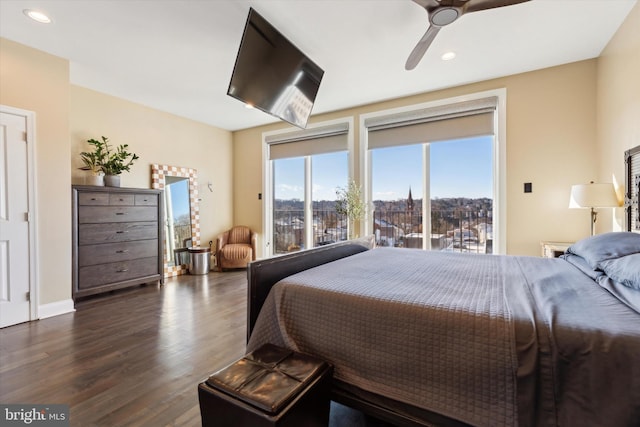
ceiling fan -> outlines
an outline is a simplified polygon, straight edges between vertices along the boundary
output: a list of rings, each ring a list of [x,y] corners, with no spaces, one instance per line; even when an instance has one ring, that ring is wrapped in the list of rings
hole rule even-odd
[[[409,56],[405,65],[405,70],[411,70],[415,68],[422,58],[430,45],[441,28],[452,23],[464,14],[479,11],[518,4],[530,0],[412,0],[427,10],[430,25],[426,32],[417,44]]]

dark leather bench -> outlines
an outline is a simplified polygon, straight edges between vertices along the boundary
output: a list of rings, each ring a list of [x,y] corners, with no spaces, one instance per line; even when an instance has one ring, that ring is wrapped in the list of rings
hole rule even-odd
[[[220,427],[326,427],[329,421],[330,399],[330,392],[333,367],[326,362],[311,356],[295,352],[268,344],[242,358],[212,375],[198,386],[199,400],[203,427],[213,426]]]

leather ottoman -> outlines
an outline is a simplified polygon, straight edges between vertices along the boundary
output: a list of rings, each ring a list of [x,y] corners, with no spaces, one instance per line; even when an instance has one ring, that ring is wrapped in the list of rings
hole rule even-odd
[[[198,386],[198,393],[203,427],[215,426],[220,427],[326,427],[329,421],[330,399],[330,392],[333,368],[329,363],[310,356],[268,344],[213,374]]]

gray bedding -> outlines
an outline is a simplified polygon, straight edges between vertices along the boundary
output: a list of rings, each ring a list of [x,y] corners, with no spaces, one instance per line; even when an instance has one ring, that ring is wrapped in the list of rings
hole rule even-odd
[[[319,356],[334,364],[336,381],[411,407],[427,410],[475,426],[639,426],[640,420],[640,315],[620,301],[586,274],[565,260],[522,257],[469,255],[404,249],[377,248],[289,276],[274,286],[261,311],[249,342],[248,352],[268,342]]]

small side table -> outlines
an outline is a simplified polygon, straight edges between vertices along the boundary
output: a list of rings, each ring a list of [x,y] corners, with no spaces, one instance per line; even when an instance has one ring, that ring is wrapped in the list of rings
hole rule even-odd
[[[542,257],[552,258],[556,258],[565,253],[565,252],[574,242],[561,242],[541,241]]]

